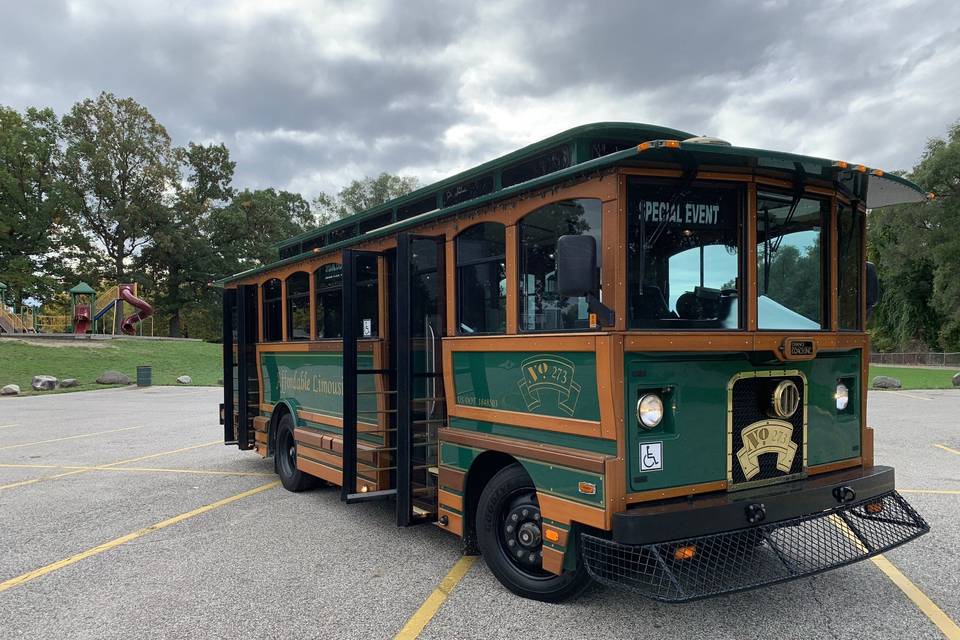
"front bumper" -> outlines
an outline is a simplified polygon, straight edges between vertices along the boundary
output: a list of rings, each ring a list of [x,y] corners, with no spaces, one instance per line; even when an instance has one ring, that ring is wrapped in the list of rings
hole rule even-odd
[[[598,581],[628,588],[653,599],[680,602],[749,589],[823,572],[877,555],[926,533],[930,528],[920,515],[893,489],[893,470],[885,466],[868,469],[858,469],[761,489],[635,508],[614,516],[613,540],[582,533],[581,546],[586,569]],[[754,518],[757,523],[751,527],[747,518]]]

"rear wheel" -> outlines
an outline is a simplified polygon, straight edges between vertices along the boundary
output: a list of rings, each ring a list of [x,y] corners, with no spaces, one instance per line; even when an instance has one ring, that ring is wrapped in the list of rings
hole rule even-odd
[[[558,576],[542,569],[541,515],[534,485],[520,464],[512,464],[494,475],[483,490],[478,505],[476,518],[479,547],[488,566],[500,582],[514,593],[523,597],[546,602],[558,602],[579,594],[589,583],[589,577],[579,560],[575,571],[568,571]]]
[[[294,428],[293,421],[290,414],[282,416],[277,427],[275,454],[275,469],[278,474],[285,489],[292,492],[299,492],[316,487],[320,483],[319,479],[298,469],[296,465],[296,443],[293,432]]]

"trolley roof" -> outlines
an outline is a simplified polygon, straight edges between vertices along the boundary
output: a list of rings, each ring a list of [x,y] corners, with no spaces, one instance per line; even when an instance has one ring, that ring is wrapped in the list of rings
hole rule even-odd
[[[842,161],[760,149],[734,146],[674,129],[639,123],[606,122],[583,125],[558,134],[378,206],[295,236],[278,244],[281,260],[218,280],[216,284],[225,284],[302,259],[316,250],[330,251],[393,233],[435,219],[616,165],[672,164],[687,168],[702,165],[768,173],[787,173],[793,180],[812,178],[832,182],[870,208],[925,201],[929,195],[907,179],[865,166]]]

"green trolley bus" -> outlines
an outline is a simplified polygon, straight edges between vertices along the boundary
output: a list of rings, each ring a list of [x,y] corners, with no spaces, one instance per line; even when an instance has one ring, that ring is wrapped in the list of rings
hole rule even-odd
[[[465,553],[482,553],[494,576],[518,595],[548,601],[567,599],[594,579],[662,600],[684,601],[806,576],[873,556],[926,533],[928,525],[895,490],[894,469],[874,464],[873,432],[865,422],[869,341],[864,324],[879,293],[874,269],[865,260],[865,218],[867,209],[926,199],[922,190],[903,178],[845,162],[735,146],[720,140],[641,123],[598,123],[572,129],[380,206],[284,241],[277,262],[223,279],[224,391],[222,418],[226,442],[271,458],[285,488],[297,492],[325,483],[338,486],[345,502],[394,499],[398,526],[429,522],[459,537]]]

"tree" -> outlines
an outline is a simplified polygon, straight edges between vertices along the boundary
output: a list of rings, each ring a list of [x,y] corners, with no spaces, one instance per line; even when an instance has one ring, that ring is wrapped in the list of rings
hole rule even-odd
[[[120,99],[105,91],[96,98],[76,103],[62,122],[65,146],[62,174],[66,189],[68,209],[82,221],[85,227],[109,258],[113,277],[118,282],[127,279],[127,261],[151,240],[151,236],[165,216],[164,195],[173,186],[176,176],[176,167],[168,134],[146,109],[131,98]]]
[[[47,299],[58,289],[56,257],[51,254],[57,249],[72,242],[70,220],[64,217],[57,171],[61,156],[58,145],[61,129],[53,110],[29,108],[23,115],[12,109],[0,106],[0,281],[7,283],[9,297],[18,303],[28,297]]]
[[[312,202],[320,225],[358,213],[409,193],[419,187],[419,179],[411,176],[398,176],[382,172],[377,178],[368,177],[353,181],[334,196],[321,192]]]
[[[233,195],[232,180],[235,166],[225,145],[198,145],[191,142],[187,147],[174,149],[174,155],[185,178],[176,185],[176,198],[152,233],[151,244],[143,251],[142,262],[150,274],[161,297],[157,309],[158,315],[169,317],[169,336],[181,337],[181,310],[186,306],[198,304],[215,304],[206,285],[218,270],[215,250],[207,236],[208,221],[212,212],[225,206]]]
[[[235,195],[229,205],[212,212],[208,223],[209,239],[216,250],[220,274],[227,275],[275,261],[277,257],[276,244],[313,226],[315,219],[307,202],[301,195],[272,189],[246,190]]]
[[[937,196],[932,203],[911,204],[873,211],[868,217],[869,258],[877,264],[883,290],[883,295],[872,321],[877,347],[883,349],[911,349],[921,347],[960,351],[960,121],[949,128],[947,138],[930,140],[919,163],[907,177]]]

